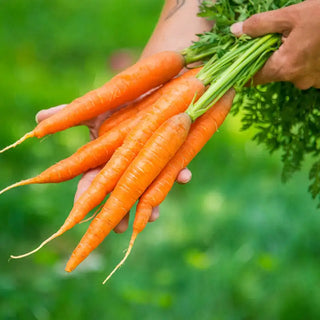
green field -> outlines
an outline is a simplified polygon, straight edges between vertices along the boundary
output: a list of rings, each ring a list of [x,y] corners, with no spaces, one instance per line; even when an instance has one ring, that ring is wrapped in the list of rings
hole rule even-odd
[[[64,265],[88,225],[81,224],[31,257],[21,260],[8,262],[9,255],[23,253],[33,248],[59,227],[71,208],[78,179],[58,185],[38,185],[22,187],[0,196],[2,222],[0,228],[0,319],[36,320],[59,319],[139,319],[266,320],[285,319],[289,320],[320,319],[320,213],[308,192],[308,164],[286,184],[281,184],[281,154],[270,155],[250,140],[254,132],[241,132],[240,118],[230,116],[219,131],[192,163],[193,180],[188,186],[176,185],[161,207],[161,217],[139,236],[130,258],[105,287],[100,283],[121,258],[130,237],[130,231],[120,235],[112,233],[96,251],[72,274],[64,273]],[[68,102],[93,88],[102,84],[112,76],[111,59],[118,52],[129,52],[133,60],[139,56],[156,23],[163,1],[134,0],[125,2],[114,0],[70,0],[40,1],[0,0],[0,93],[1,124],[0,129],[0,146],[5,146],[33,128],[35,113],[41,109]],[[34,175],[73,152],[88,140],[88,130],[82,126],[40,140],[32,139],[0,156],[0,187]]]

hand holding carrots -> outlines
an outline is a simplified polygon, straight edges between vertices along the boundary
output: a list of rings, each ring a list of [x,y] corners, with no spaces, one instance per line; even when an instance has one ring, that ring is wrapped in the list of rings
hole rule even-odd
[[[319,57],[320,51],[320,1],[316,0],[308,0],[288,7],[253,15],[243,22],[236,23],[231,27],[231,31],[238,36],[245,34],[254,37],[261,36],[270,33],[278,33],[282,34],[282,44],[278,50],[272,55],[261,70],[255,75],[254,80],[256,84],[262,84],[277,81],[288,81],[293,83],[298,88],[303,90],[311,87],[320,88],[320,61]]]
[[[279,50],[281,40],[279,34],[271,34],[255,39],[243,37],[237,40],[229,32],[225,33],[226,21],[235,22],[233,14],[232,20],[216,18],[215,34],[206,33],[198,42],[180,52],[172,51],[164,51],[140,60],[134,65],[120,73],[102,86],[74,100],[66,106],[60,106],[41,112],[37,115],[38,125],[15,143],[1,150],[0,153],[16,146],[28,138],[35,137],[39,138],[80,124],[88,126],[93,140],[80,148],[73,155],[56,163],[35,177],[18,182],[0,191],[0,194],[18,186],[39,183],[54,183],[66,181],[80,174],[84,174],[78,186],[73,208],[60,228],[35,249],[25,254],[10,258],[21,258],[36,252],[49,242],[81,222],[90,211],[100,205],[108,197],[100,212],[94,217],[87,231],[73,252],[64,270],[69,272],[75,269],[104,239],[113,230],[123,232],[128,226],[128,213],[138,201],[132,235],[126,255],[106,280],[121,266],[130,253],[137,235],[144,229],[148,222],[156,219],[159,214],[159,205],[165,198],[172,187],[176,179],[186,183],[190,178],[192,173],[183,169],[196,155],[224,121],[231,108],[234,95],[232,88],[239,90],[260,70],[272,53],[278,50],[273,57],[283,57],[283,52],[293,55],[289,50],[292,39],[301,37],[302,27],[307,25],[305,19],[301,21],[294,16],[295,10],[299,6],[292,6],[284,11],[280,10],[266,14],[266,21],[260,19],[262,15],[233,26],[233,32],[240,34],[244,31],[254,35],[255,30],[250,23],[260,23],[260,32],[280,31],[289,36]],[[312,50],[311,55],[315,64],[314,73],[309,77],[308,68],[291,71],[289,79],[300,87],[319,86],[315,79],[319,72],[319,61]],[[319,2],[311,0],[304,2],[302,8],[311,14],[313,6],[319,12]],[[190,70],[181,76],[181,70],[196,61],[205,62],[201,68]],[[211,8],[209,3],[203,1],[202,8],[206,10]],[[173,11],[169,9],[169,15],[164,17],[164,21],[169,21]],[[282,16],[283,12],[292,13],[289,18]],[[263,72],[271,72],[267,63]],[[295,61],[291,59],[288,67],[292,68]],[[319,37],[315,36],[312,40],[318,44]],[[257,3],[248,2],[249,7]],[[273,75],[269,78],[275,80],[277,76]],[[258,12],[251,9],[251,14]],[[282,72],[278,72],[279,80]]]
[[[98,174],[101,170],[103,166],[99,166],[99,167],[91,169],[83,173],[82,177],[79,181],[75,195],[74,200],[75,201],[88,189],[94,179]],[[99,135],[99,130],[103,121],[107,119],[112,112],[108,111],[98,117],[82,123],[88,127],[91,140],[96,139]],[[36,115],[36,122],[39,123],[49,117],[58,112],[66,106],[65,104],[60,105],[39,111]],[[183,168],[180,172],[177,177],[176,181],[181,184],[188,183],[191,179],[191,172],[187,168]],[[122,233],[126,231],[128,227],[129,217],[129,212],[113,230],[117,233]],[[159,206],[155,206],[149,219],[150,222],[154,222],[159,216]]]
[[[70,213],[60,228],[35,249],[23,255],[10,257],[15,258],[24,257],[36,252],[49,242],[81,222],[90,211],[101,204],[108,194],[111,193],[99,214],[94,218],[82,240],[74,251],[66,267],[66,271],[71,271],[88,256],[121,221],[120,232],[127,226],[128,212],[140,197],[147,210],[137,211],[135,226],[139,225],[138,232],[143,229],[152,216],[152,209],[162,201],[171,188],[180,171],[188,164],[222,123],[231,108],[233,96],[217,106],[220,99],[234,86],[241,88],[264,63],[278,42],[278,36],[269,35],[252,42],[237,42],[234,48],[227,50],[232,44],[232,40],[221,44],[224,54],[221,58],[219,47],[211,47],[204,43],[201,47],[193,46],[181,52],[164,51],[143,59],[114,77],[102,86],[73,101],[48,117],[39,122],[36,128],[15,143],[1,150],[0,153],[16,146],[29,137],[41,137],[90,121],[91,129],[95,130],[96,138],[79,149],[71,156],[55,164],[35,177],[21,181],[2,190],[0,194],[15,187],[35,183],[63,182],[87,171],[87,182],[91,181],[90,186],[83,180],[79,187],[85,189],[76,200]],[[185,65],[203,59],[209,59],[203,67],[191,70],[177,77]],[[105,117],[104,113],[119,107],[127,103],[125,108],[110,115],[101,126],[96,116]],[[199,117],[208,112],[208,121],[201,121]],[[154,90],[139,101],[134,101],[151,90]],[[152,184],[159,177],[160,181],[153,190]],[[182,180],[186,179],[185,172],[182,176]],[[131,241],[128,254],[133,246]],[[135,230],[132,242],[137,234]],[[100,165],[104,168],[99,171]]]
[[[158,52],[169,49],[176,51],[183,49],[191,44],[192,40],[196,40],[196,35],[205,31],[209,31],[212,27],[213,23],[203,18],[199,18],[196,14],[199,10],[197,2],[187,2],[182,6],[178,6],[175,1],[168,0],[163,7],[162,12],[156,27],[143,52],[140,58],[145,58]],[[94,178],[100,172],[100,167],[86,171],[79,182],[75,196],[75,200],[88,188]],[[83,123],[88,126],[91,139],[96,139],[99,135],[99,129],[102,123],[111,113],[107,112],[91,120]],[[45,119],[54,114],[67,105],[61,105],[40,111],[36,116],[37,122],[41,122]],[[176,182],[183,184],[188,183],[191,179],[192,175],[189,169],[185,168],[180,171],[177,177]],[[113,231],[120,233],[123,232],[128,228],[129,213]],[[159,216],[159,207],[155,207],[152,211],[149,221],[155,221]],[[180,30],[181,25],[185,25],[183,34]]]

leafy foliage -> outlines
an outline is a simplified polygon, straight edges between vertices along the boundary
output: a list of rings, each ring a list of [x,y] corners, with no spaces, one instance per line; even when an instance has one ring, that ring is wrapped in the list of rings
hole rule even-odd
[[[252,127],[256,128],[256,133],[253,138],[258,144],[263,144],[271,153],[279,149],[282,153],[283,168],[282,175],[282,181],[287,181],[301,166],[307,155],[318,156],[320,149],[319,143],[320,131],[320,90],[312,88],[304,91],[299,90],[290,83],[277,82],[262,86],[247,88],[242,88],[237,96],[232,113],[237,114],[240,110],[242,114],[243,131]],[[207,43],[220,42],[224,43],[233,38],[229,30],[230,25],[238,21],[242,21],[253,14],[276,9],[297,3],[302,1],[287,0],[269,1],[261,0],[255,1],[233,0],[229,1],[219,0],[215,4],[210,1],[202,2],[200,16],[217,21],[212,31],[214,35],[210,37],[209,33],[200,36],[199,41],[194,47],[203,46]],[[320,195],[320,160],[316,159],[309,173],[311,183],[309,190],[314,198]]]
[[[220,0],[215,2],[211,1],[203,1],[200,6],[199,16],[207,18],[209,20],[214,20],[215,24],[210,32],[206,32],[198,35],[198,40],[190,47],[183,52],[183,53],[187,55],[186,60],[195,61],[200,57],[204,60],[214,53],[218,53],[220,57],[226,52],[230,45],[238,41],[239,41],[229,30],[229,28],[233,23],[244,20],[253,14],[276,9],[296,3],[301,1],[293,0],[279,0],[275,1],[269,0],[265,1],[261,0],[257,1],[235,0]]]

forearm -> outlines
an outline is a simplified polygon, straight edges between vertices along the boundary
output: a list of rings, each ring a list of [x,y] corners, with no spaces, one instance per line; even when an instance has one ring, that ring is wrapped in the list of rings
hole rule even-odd
[[[172,50],[179,51],[189,46],[193,41],[197,39],[196,34],[202,33],[205,31],[209,31],[212,27],[212,23],[204,19],[197,16],[200,0],[166,0],[158,22],[143,52],[141,57],[145,57],[157,52],[165,50]]]

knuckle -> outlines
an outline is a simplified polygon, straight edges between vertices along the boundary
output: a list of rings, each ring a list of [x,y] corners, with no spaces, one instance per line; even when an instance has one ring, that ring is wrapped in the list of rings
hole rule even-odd
[[[264,73],[265,73],[271,76],[269,77],[272,79],[278,80],[277,79],[281,78],[282,74],[282,67],[281,63],[280,65],[273,63],[274,64],[270,64],[263,69]]]
[[[159,218],[160,214],[159,206],[155,207],[154,207],[152,211],[152,213],[149,219],[149,222],[153,222],[157,220]]]
[[[285,7],[287,8],[278,9],[282,11],[282,18],[279,22],[280,26],[281,26],[282,32],[292,29],[292,28],[296,23],[296,21],[298,17],[299,10],[295,10],[297,9],[293,7],[295,6]]]
[[[284,57],[281,62],[280,60],[278,74],[280,79],[284,81],[291,81],[299,76],[301,68],[299,63],[297,62],[297,58],[295,55],[291,55],[288,57]]]
[[[300,89],[301,90],[306,90],[312,87],[312,83],[313,84],[311,79],[300,79],[298,80],[297,80],[293,82],[296,88]]]
[[[261,18],[261,14],[254,14],[245,21],[244,28],[245,30],[243,31],[248,31],[253,30],[260,24]],[[248,29],[250,30],[247,30]]]
[[[114,232],[120,234],[118,233],[122,233],[126,231],[128,227],[128,224],[122,223],[120,223],[114,230]]]

